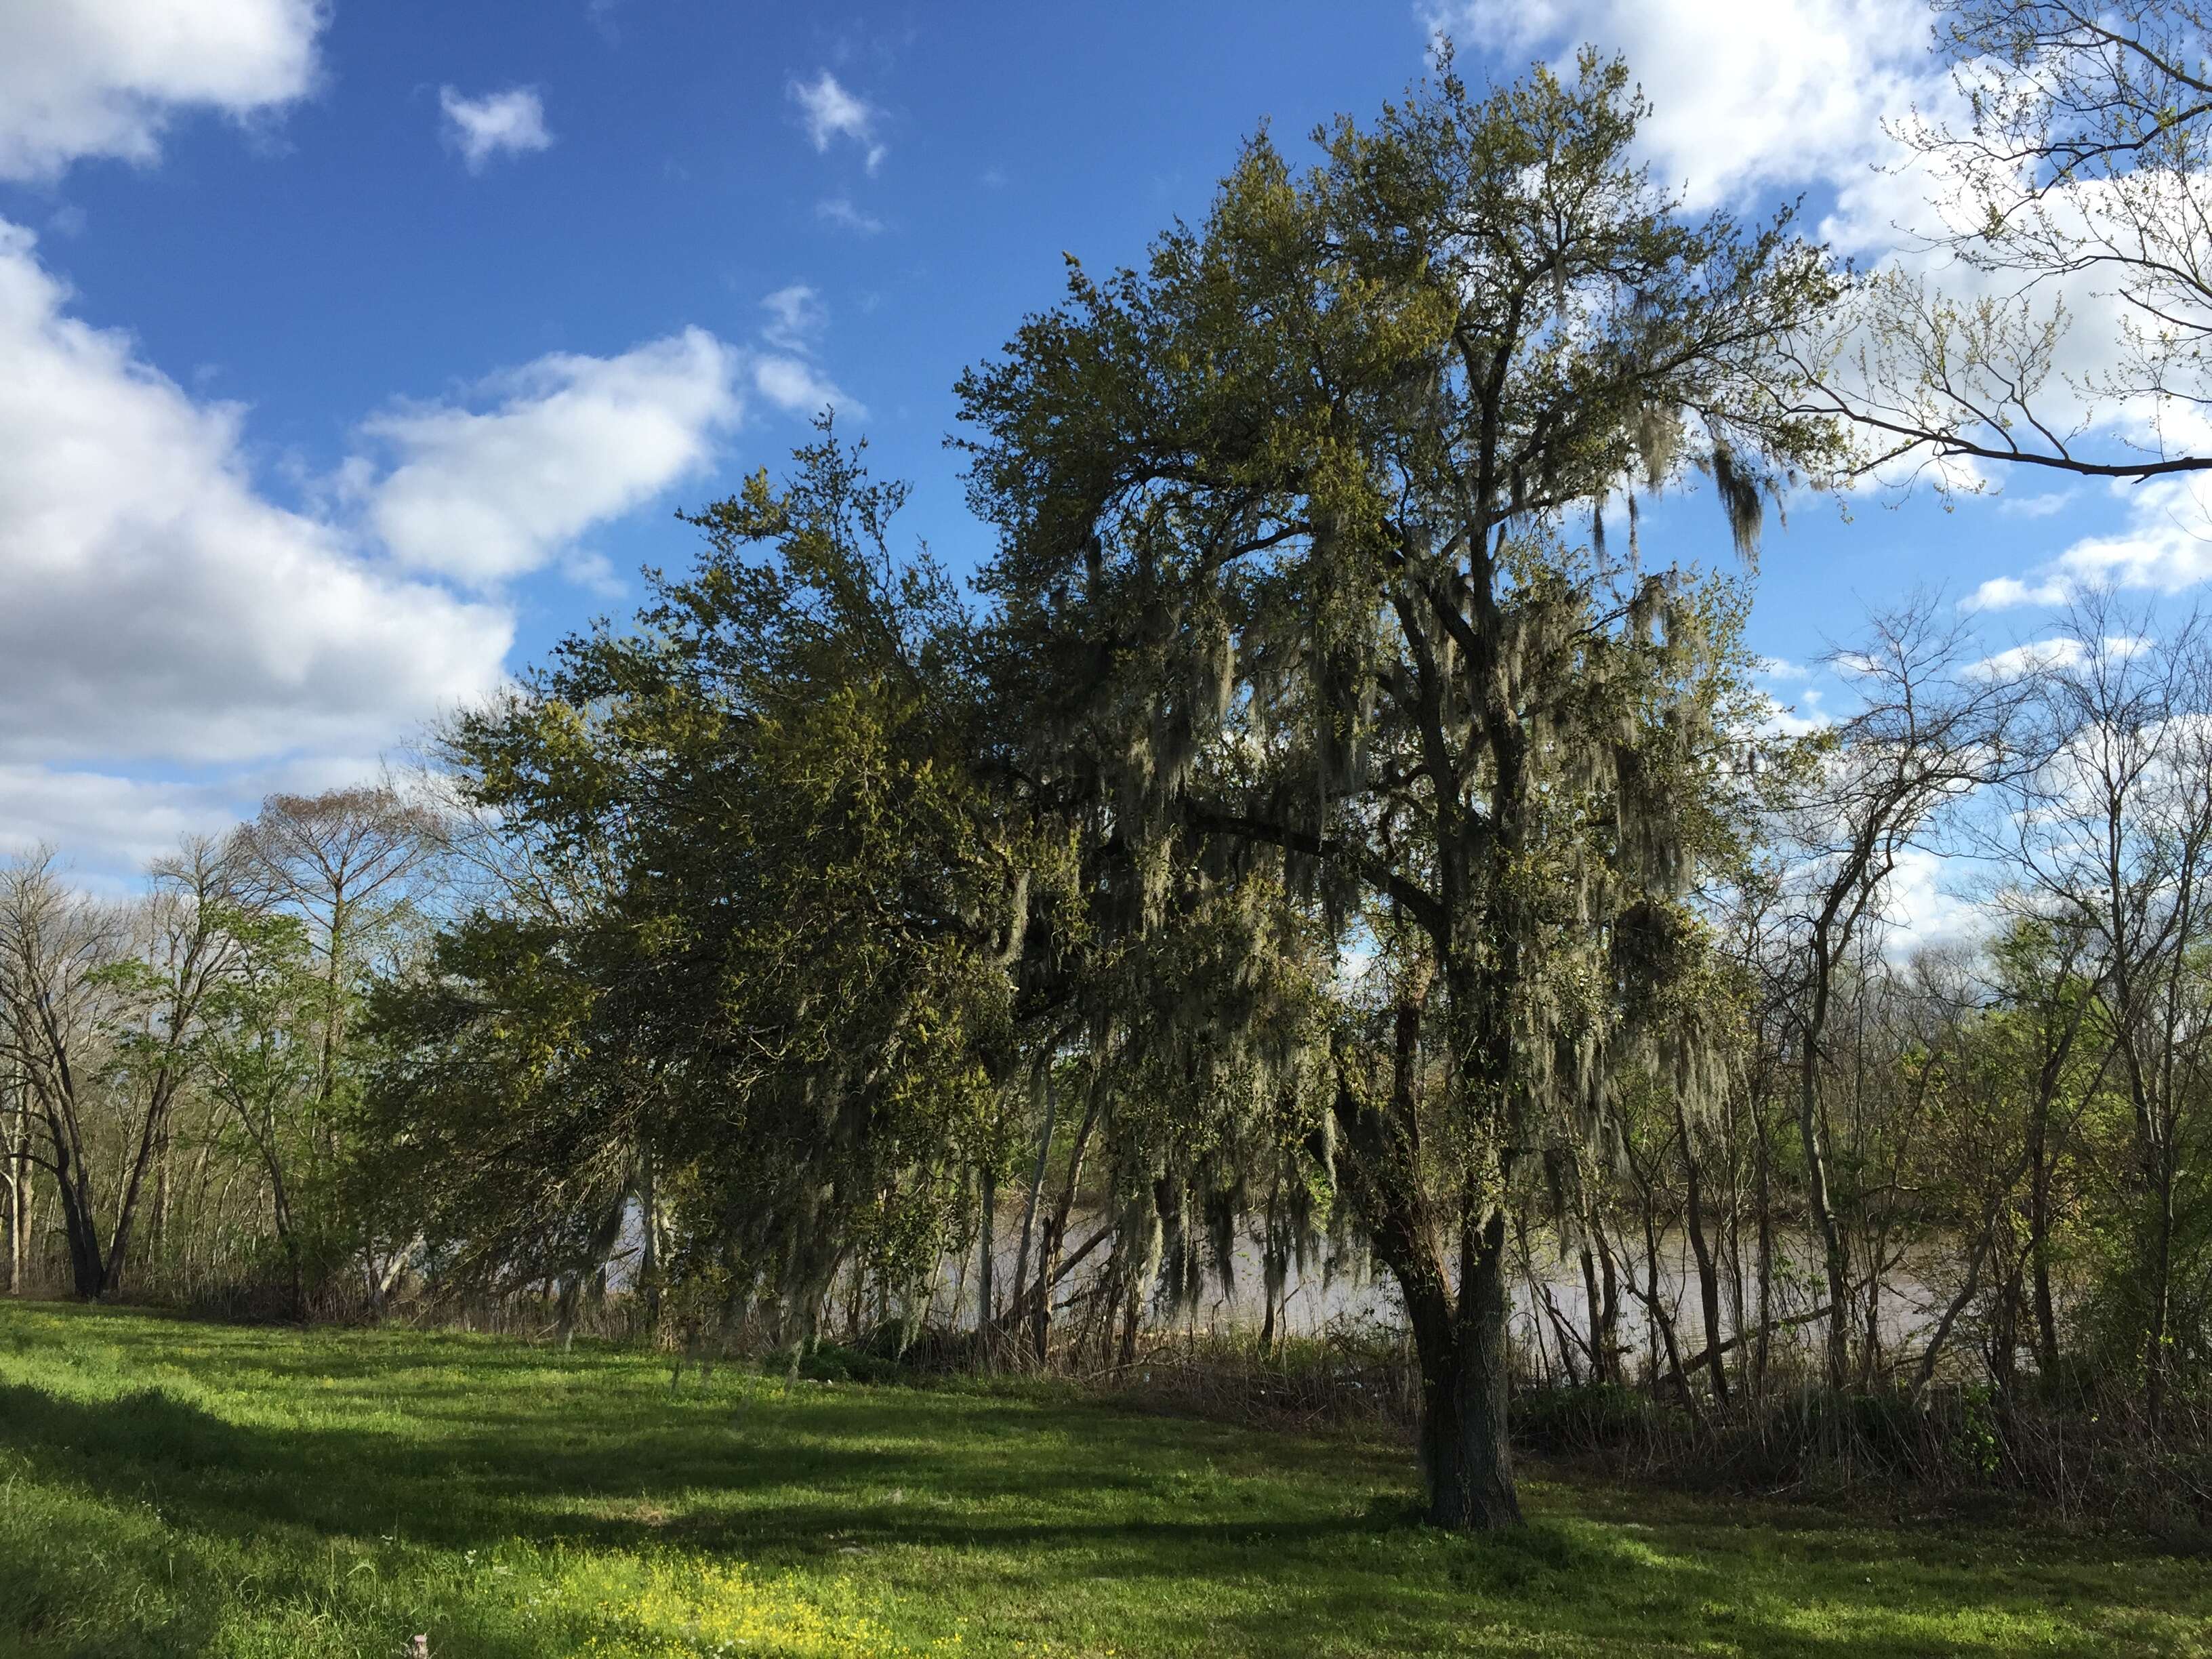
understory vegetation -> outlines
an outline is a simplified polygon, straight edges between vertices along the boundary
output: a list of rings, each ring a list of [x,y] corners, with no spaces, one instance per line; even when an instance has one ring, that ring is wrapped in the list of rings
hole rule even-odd
[[[1413,1505],[1398,1443],[1231,1426],[1136,1413],[1030,1379],[912,1387],[810,1381],[729,1367],[671,1386],[669,1364],[637,1350],[586,1342],[566,1352],[458,1333],[226,1328],[118,1310],[0,1304],[0,1654],[88,1659],[384,1659],[424,1634],[431,1655],[513,1659],[568,1653],[674,1659],[722,1655],[1370,1656],[1450,1653],[1844,1655],[2202,1653],[2212,1650],[2212,1581],[2201,1565],[2115,1537],[2061,1536],[2011,1524],[1927,1526],[1809,1508],[1630,1492],[1534,1466],[1521,1483],[1527,1526],[1478,1538],[1404,1528]]]
[[[1475,88],[1445,51],[1406,101],[1322,131],[1303,167],[1263,133],[1238,155],[1203,221],[1164,233],[1136,270],[1085,271],[957,386],[970,504],[991,544],[968,582],[901,539],[905,495],[825,418],[787,468],[684,516],[690,562],[647,573],[643,607],[568,637],[510,687],[430,732],[419,764],[371,787],[270,801],[230,836],[185,844],[129,902],[83,892],[52,853],[0,865],[0,1254],[9,1286],[268,1319],[487,1324],[559,1343],[562,1356],[387,1334],[284,1336],[11,1314],[21,1366],[61,1366],[0,1432],[36,1436],[18,1504],[117,1417],[118,1470],[164,1440],[235,1449],[327,1559],[265,1572],[340,1626],[400,1591],[503,1571],[555,1622],[681,1591],[647,1542],[714,1549],[784,1517],[923,1552],[836,1570],[783,1542],[748,1540],[730,1599],[792,1590],[793,1619],[892,1618],[919,1643],[953,1638],[975,1559],[785,1483],[684,1498],[660,1532],[608,1518],[606,1559],[550,1557],[623,1458],[578,1451],[575,1492],[532,1486],[520,1439],[592,1434],[509,1395],[510,1439],[424,1360],[451,1415],[421,1418],[398,1383],[418,1354],[553,1389],[588,1375],[672,1424],[757,1413],[771,1464],[922,1468],[913,1419],[1048,1483],[1039,1497],[945,1475],[979,1549],[1007,1510],[1007,1572],[1047,1572],[1060,1640],[1102,1650],[1116,1620],[1184,1645],[1271,1556],[1358,1547],[1391,1508],[1411,1437],[1431,1523],[1480,1532],[1521,1519],[1513,1438],[1752,1493],[1856,1485],[1908,1504],[2002,1491],[2072,1524],[2116,1518],[2182,1539],[2212,1523],[2212,639],[2197,620],[2080,587],[2048,640],[1996,655],[1941,595],[1884,607],[1829,662],[1852,706],[1819,720],[1778,707],[1746,639],[1761,538],[1784,503],[1966,454],[1973,387],[1893,385],[1870,447],[1864,384],[1918,313],[1805,237],[1794,213],[1692,212],[1634,162],[1645,106],[1626,64],[1596,56]],[[1681,1546],[1618,1532],[1539,1485],[1540,1541],[1501,1549],[1423,1540],[1419,1591],[1391,1589],[1366,1651],[1410,1643],[1468,1590],[1509,1626],[1560,1584],[1590,1587],[1589,1639],[1627,1643],[1649,1597],[1693,1640],[1803,1641],[1756,1585],[1827,1573],[1851,1639],[1910,1644],[1913,1605],[1830,1569],[1866,1548],[1907,1584],[1930,1568],[1885,1534],[1791,1553],[1679,1522],[1748,1576],[1724,1595]],[[828,1343],[909,1372],[1148,1384],[1237,1419],[1372,1423],[1374,1447],[1279,1442],[1275,1473],[1200,1474],[1263,1443],[1223,1430],[1140,1431],[1051,1393],[814,1395],[731,1377],[647,1407],[648,1357],[568,1346],[580,1331],[706,1365],[773,1352],[801,1379]],[[332,1542],[344,1449],[258,1371],[342,1358],[399,1435],[497,1490],[410,1500]],[[1074,1564],[1219,1549],[1218,1571],[1146,1611]],[[1960,1582],[1950,1642],[2010,1648],[2027,1613]],[[1900,930],[1952,857],[1970,925],[1915,950]],[[1079,1423],[1147,1471],[1142,1501],[1051,1449]],[[263,1583],[218,1514],[176,1571]],[[203,1481],[127,1517],[132,1551],[169,1538],[159,1505],[223,1489],[218,1449]],[[157,1332],[178,1342],[183,1393],[137,1391]],[[1323,1642],[1293,1588],[1252,1626]],[[2053,1641],[2143,1639],[2112,1605]],[[904,1573],[951,1573],[941,1615],[902,1601]],[[1961,258],[2028,257],[1988,215]],[[288,1458],[340,1460],[289,1497],[271,1491]],[[1160,1516],[1172,1465],[1197,1520]],[[2023,465],[2153,471],[2059,452]],[[2021,99],[2081,94],[2029,72]]]

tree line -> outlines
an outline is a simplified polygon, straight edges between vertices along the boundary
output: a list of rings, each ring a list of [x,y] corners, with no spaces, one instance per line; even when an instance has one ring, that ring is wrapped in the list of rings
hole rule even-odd
[[[507,693],[439,726],[419,777],[267,806],[227,840],[189,844],[128,904],[85,896],[42,854],[0,878],[0,1139],[10,1285],[58,1270],[79,1296],[256,1285],[295,1315],[446,1295],[542,1298],[561,1328],[611,1298],[657,1332],[732,1332],[803,1348],[836,1322],[906,1347],[949,1322],[983,1363],[1115,1363],[1257,1255],[1268,1345],[1297,1273],[1371,1270],[1390,1285],[1417,1361],[1428,1516],[1454,1528],[1516,1519],[1507,1427],[1516,1385],[1639,1386],[1702,1418],[1802,1386],[1913,1395],[1961,1376],[2173,1426],[2198,1420],[2211,1361],[2212,655],[2201,629],[2084,592],[2051,641],[1987,660],[1933,598],[1881,613],[1833,664],[1858,701],[1843,721],[1793,734],[1763,691],[1743,635],[1764,522],[1780,504],[1911,453],[1990,458],[1960,366],[1997,373],[1998,331],[1906,386],[1899,343],[1967,325],[1839,267],[1794,220],[1689,215],[1631,160],[1643,100],[1617,61],[1471,88],[1443,55],[1434,77],[1367,126],[1340,121],[1304,171],[1255,138],[1198,224],[1170,230],[1139,270],[1087,273],[958,385],[970,505],[997,541],[971,586],[896,540],[904,494],[832,430],[687,520],[700,551],[630,619],[574,634]],[[1902,882],[1939,854],[1978,871],[1978,926],[1949,945],[1907,952],[1893,937]],[[1711,503],[1709,556],[1647,561],[1644,520],[1676,495]],[[1996,221],[1980,256],[2030,258]],[[2034,462],[2112,471],[2069,447]]]

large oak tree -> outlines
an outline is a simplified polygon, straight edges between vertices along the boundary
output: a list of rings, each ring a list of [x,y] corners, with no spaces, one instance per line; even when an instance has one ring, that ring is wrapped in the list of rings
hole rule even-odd
[[[1546,1166],[1602,1141],[1617,1080],[1635,1069],[1697,1095],[1711,1085],[1695,994],[1706,959],[1689,896],[1701,854],[1727,841],[1727,728],[1739,597],[1727,584],[1638,565],[1638,497],[1703,473],[1747,551],[1769,488],[1832,459],[1831,430],[1793,415],[1777,346],[1834,301],[1830,264],[1789,225],[1687,217],[1629,159],[1642,106],[1622,66],[1585,55],[1571,80],[1539,69],[1516,86],[1477,94],[1449,69],[1364,131],[1346,120],[1320,134],[1320,164],[1299,175],[1264,137],[1250,143],[1203,225],[1164,234],[1143,272],[1072,276],[1070,295],[962,382],[975,504],[1003,537],[987,579],[1000,605],[1002,696],[1028,712],[1031,767],[1094,811],[1140,884],[1268,883],[1314,909],[1389,1006],[1344,1029],[1329,1124],[1336,1184],[1403,1292],[1422,1364],[1430,1517],[1454,1528],[1516,1520],[1505,1431],[1507,1207]]]

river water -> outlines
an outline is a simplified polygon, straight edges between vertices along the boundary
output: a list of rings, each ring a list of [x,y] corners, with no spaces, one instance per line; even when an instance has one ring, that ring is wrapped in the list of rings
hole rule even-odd
[[[1291,1265],[1278,1316],[1278,1329],[1310,1337],[1350,1328],[1392,1332],[1404,1328],[1403,1301],[1388,1273],[1310,1258],[1304,1270]],[[1531,1232],[1527,1253],[1513,1250],[1511,1328],[1516,1346],[1540,1370],[1557,1367],[1560,1322],[1583,1338],[1589,1330],[1589,1304],[1579,1257]],[[1256,1236],[1239,1236],[1225,1277],[1209,1265],[1206,1290],[1194,1308],[1173,1316],[1176,1326],[1210,1334],[1257,1330],[1265,1320],[1263,1251]],[[1935,1255],[1905,1251],[1881,1275],[1877,1320],[1882,1346],[1893,1354],[1923,1344],[1941,1317],[1950,1290],[1932,1282]],[[1823,1322],[1807,1316],[1826,1306],[1826,1285],[1817,1243],[1808,1233],[1779,1237],[1769,1309],[1782,1326],[1777,1345],[1816,1342]],[[1694,1258],[1686,1233],[1662,1234],[1657,1245],[1657,1297],[1686,1363],[1707,1345]],[[1653,1352],[1653,1328],[1643,1295],[1651,1275],[1641,1238],[1613,1240],[1619,1276],[1617,1340],[1635,1356]],[[968,1264],[946,1261],[930,1310],[933,1321],[973,1325],[979,1274]],[[1724,1338],[1756,1322],[1758,1308],[1747,1238],[1743,1309],[1735,1308],[1735,1289],[1723,1257],[1721,1296]],[[1019,1212],[1000,1219],[994,1253],[1001,1303],[1011,1291],[1018,1249]],[[1058,1287],[1058,1302],[1081,1296],[1106,1258],[1104,1246]],[[1071,1218],[1067,1237],[1070,1251],[1086,1242],[1102,1222],[1094,1216]],[[1855,1297],[1854,1331],[1863,1331],[1866,1298]]]

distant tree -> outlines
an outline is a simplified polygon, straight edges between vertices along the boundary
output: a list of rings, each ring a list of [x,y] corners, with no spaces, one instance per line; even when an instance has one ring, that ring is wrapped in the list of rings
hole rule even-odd
[[[1837,1075],[1850,1073],[1833,1036],[1855,957],[1863,956],[1888,914],[1899,861],[1926,847],[1944,814],[1980,788],[2016,776],[2021,767],[2017,729],[2023,693],[2016,681],[1971,668],[1970,635],[1962,623],[1942,621],[1930,597],[1875,616],[1863,644],[1835,659],[1864,702],[1859,712],[1834,732],[1827,763],[1791,804],[1781,829],[1793,868],[1782,900],[1790,921],[1784,951],[1773,965],[1784,978],[1808,1208],[1820,1246],[1828,1294],[1826,1371],[1832,1387],[1848,1382],[1855,1285],[1847,1235],[1833,1197],[1830,1098]],[[1868,1294],[1876,1294],[1879,1271],[1869,1271]]]
[[[29,1084],[20,1066],[0,1060],[0,1185],[5,1188],[0,1194],[0,1231],[6,1234],[5,1290],[10,1296],[21,1292],[31,1255],[32,1237],[36,1224],[38,1193],[31,1153],[33,1123]]]
[[[263,905],[298,916],[318,965],[323,988],[316,1085],[319,1103],[327,1114],[337,1091],[349,1011],[375,942],[410,904],[412,882],[441,851],[444,826],[435,811],[380,784],[331,790],[313,796],[272,794],[257,816],[234,832],[232,851],[242,887]]]
[[[1404,1294],[1421,1364],[1430,1518],[1451,1528],[1493,1527],[1518,1518],[1506,1447],[1506,1214],[1553,1151],[1601,1134],[1623,1073],[1649,1067],[1702,1101],[1718,1075],[1697,997],[1705,932],[1686,902],[1703,858],[1728,855],[1740,597],[1726,583],[1637,566],[1638,495],[1705,472],[1740,549],[1755,539],[1767,488],[1835,458],[1831,428],[1802,417],[1780,349],[1836,297],[1827,260],[1780,222],[1748,232],[1724,215],[1692,222],[1628,161],[1641,108],[1623,68],[1586,54],[1567,82],[1547,73],[1478,97],[1449,70],[1365,131],[1346,120],[1321,134],[1322,163],[1300,178],[1264,138],[1251,143],[1202,227],[1164,236],[1143,274],[1073,275],[1067,304],[1026,323],[1002,358],[963,380],[975,505],[1003,537],[985,580],[1001,604],[1003,694],[1031,711],[1030,767],[1100,814],[1133,886],[1163,915],[1178,882],[1280,891],[1311,906],[1337,952],[1371,952],[1381,1003],[1346,1025],[1327,1107],[1337,1185]],[[1626,508],[1626,545],[1605,536],[1607,508]]]
[[[102,1060],[99,973],[117,959],[121,945],[113,914],[63,884],[51,852],[43,851],[0,865],[0,1006],[6,1015],[0,1034],[25,1103],[31,1132],[20,1156],[54,1182],[73,1286],[80,1296],[96,1296],[105,1285],[105,1255],[93,1189],[97,1173],[92,1163],[94,1095]]]
[[[313,960],[304,925],[297,917],[237,908],[224,921],[239,950],[233,970],[210,994],[194,1057],[201,1085],[220,1110],[216,1138],[234,1156],[258,1170],[266,1183],[270,1222],[284,1262],[293,1317],[305,1318],[309,1311],[310,1249],[319,1271],[341,1227],[337,1214],[337,1171],[325,1157],[331,1139],[317,1119],[323,1103],[323,1027],[327,1007],[328,983]]]
[[[236,945],[223,926],[230,873],[217,847],[197,841],[154,866],[152,891],[136,915],[70,889],[47,854],[0,865],[0,1046],[25,1091],[33,1131],[23,1156],[54,1179],[75,1293],[91,1299],[121,1286],[146,1198],[167,1148],[173,1112],[193,1073],[193,1048],[210,998],[236,963]]]
[[[935,567],[893,556],[886,538],[904,491],[867,478],[858,455],[824,432],[781,490],[757,474],[739,495],[690,518],[708,543],[696,570],[662,578],[630,633],[604,627],[568,640],[516,696],[464,716],[442,747],[461,795],[531,842],[531,885],[442,933],[424,972],[380,996],[375,1026],[384,1053],[371,1107],[425,1192],[449,1196],[435,1234],[468,1242],[485,1272],[572,1275],[606,1247],[605,1216],[635,1201],[647,1250],[658,1251],[665,1215],[682,1276],[731,1316],[759,1306],[806,1339],[833,1276],[856,1263],[904,1291],[926,1280],[970,1215],[970,1172],[998,1159],[999,1104],[1018,1067],[1012,984],[1032,898],[1056,867],[1050,838],[1006,814],[972,764],[980,737],[971,620]]]
[[[2109,594],[2087,592],[2075,601],[2034,687],[2046,764],[2019,780],[2008,847],[2022,899],[2081,941],[2107,1042],[2112,1091],[2125,1103],[2114,1201],[2105,1209],[2112,1237],[2104,1308],[2137,1359],[2147,1407],[2154,1419],[2167,1406],[2177,1367],[2212,1356],[2212,644],[2200,619],[2191,617],[2148,639],[2148,617],[2123,611]]]
[[[174,1118],[185,1093],[199,1079],[199,1039],[223,988],[240,969],[244,951],[233,928],[235,871],[226,846],[196,837],[150,868],[150,890],[137,913],[133,949],[100,975],[109,990],[120,994],[110,1018],[114,1060],[110,1079],[126,1090],[128,1130],[102,1287],[110,1291],[120,1286],[150,1179],[154,1183],[155,1229],[166,1224]]]

